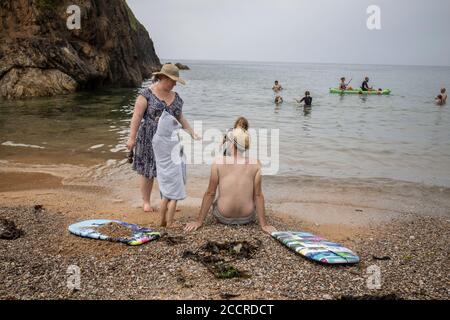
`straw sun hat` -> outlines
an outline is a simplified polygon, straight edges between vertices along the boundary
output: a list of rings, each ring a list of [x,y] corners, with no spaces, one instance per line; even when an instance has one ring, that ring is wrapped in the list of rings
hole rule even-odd
[[[164,64],[159,72],[155,72],[151,74],[156,75],[162,75],[166,76],[171,79],[180,83],[184,85],[186,83],[185,82],[179,75],[179,69],[176,65],[172,64]]]
[[[241,128],[236,128],[231,131],[227,134],[227,138],[236,146],[239,151],[243,152],[249,149],[250,145],[250,137],[248,131],[244,130]]]

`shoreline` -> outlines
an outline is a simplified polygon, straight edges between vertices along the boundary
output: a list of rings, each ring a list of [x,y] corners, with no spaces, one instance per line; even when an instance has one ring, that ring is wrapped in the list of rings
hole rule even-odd
[[[427,215],[439,217],[450,217],[450,188],[382,178],[337,178],[314,176],[263,176],[263,190],[266,200],[266,206],[275,212],[288,217],[292,217],[316,224],[326,223],[351,225],[356,227],[384,222],[409,214]],[[112,160],[105,163],[92,166],[65,164],[32,165],[4,161],[0,163],[0,203],[18,197],[24,200],[41,196],[37,190],[52,189],[55,195],[62,190],[82,188],[96,188],[108,194],[109,201],[102,201],[102,206],[106,209],[127,211],[131,208],[139,208],[141,204],[138,177],[125,161]],[[195,176],[190,174],[186,186],[188,197],[179,203],[180,206],[193,207],[200,207],[203,195],[208,184],[208,176]],[[152,206],[157,207],[159,203],[158,186],[155,180],[152,196]],[[49,200],[58,203],[58,199]],[[95,199],[96,203],[101,199]]]

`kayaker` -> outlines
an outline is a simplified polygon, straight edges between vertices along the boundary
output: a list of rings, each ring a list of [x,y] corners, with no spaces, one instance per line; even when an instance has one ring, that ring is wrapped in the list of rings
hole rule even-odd
[[[340,90],[353,90],[353,89],[349,84],[351,80],[347,83],[345,82],[346,78],[345,77],[341,77],[341,81],[339,86]]]
[[[361,90],[364,91],[368,91],[373,90],[371,89],[373,88],[368,86],[369,78],[367,77],[365,77],[365,80],[363,82],[361,86]]]
[[[272,88],[273,91],[278,92],[282,90],[283,89],[282,87],[277,80],[274,82],[274,86]]]
[[[296,99],[297,102],[300,103],[304,102],[305,107],[311,107],[312,103],[312,96],[311,98],[310,93],[311,92],[307,91],[306,90],[305,95],[301,100],[298,100]]]

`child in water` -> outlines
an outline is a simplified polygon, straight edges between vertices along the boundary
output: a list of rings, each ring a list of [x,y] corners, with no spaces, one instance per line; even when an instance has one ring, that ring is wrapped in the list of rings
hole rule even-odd
[[[440,94],[435,98],[436,104],[441,105],[445,104],[444,103],[443,96]]]
[[[275,98],[275,104],[278,104],[276,105],[283,103],[283,98],[281,96],[277,95]]]
[[[305,95],[301,100],[298,100],[296,99],[297,102],[300,103],[304,102],[305,107],[311,107],[312,103],[312,96],[311,98],[310,93],[311,92],[307,91],[306,90]]]

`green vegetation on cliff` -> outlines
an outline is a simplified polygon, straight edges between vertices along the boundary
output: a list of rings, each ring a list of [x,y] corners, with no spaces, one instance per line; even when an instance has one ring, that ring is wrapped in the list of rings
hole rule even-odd
[[[139,26],[140,26],[140,22],[137,19],[132,11],[129,7],[126,1],[124,1],[125,7],[127,11],[130,23],[132,30],[136,32]]]
[[[37,0],[37,5],[39,9],[44,10],[53,10],[57,7],[58,1],[56,0]]]

